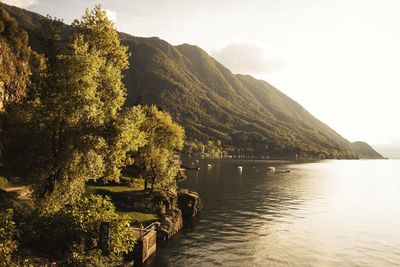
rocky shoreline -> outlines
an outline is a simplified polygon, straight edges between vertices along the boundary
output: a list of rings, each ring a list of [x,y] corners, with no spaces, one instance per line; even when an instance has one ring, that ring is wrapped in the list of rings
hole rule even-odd
[[[157,224],[157,240],[163,241],[167,241],[179,231],[183,226],[183,222],[187,219],[191,219],[198,215],[203,206],[201,199],[198,193],[193,191],[185,190],[181,190],[177,195],[177,199],[175,198],[173,202],[175,207],[162,217],[161,222]]]

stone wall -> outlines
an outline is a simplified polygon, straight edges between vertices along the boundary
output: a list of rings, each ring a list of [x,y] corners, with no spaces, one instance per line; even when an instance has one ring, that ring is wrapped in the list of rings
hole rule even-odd
[[[201,199],[198,193],[196,192],[190,191],[186,191],[186,190],[178,193],[178,203],[179,207],[181,210],[184,218],[192,218],[196,216],[199,213],[203,206]]]
[[[157,239],[161,241],[167,241],[183,227],[183,219],[181,210],[177,208],[173,208],[169,213],[163,216],[157,230]]]

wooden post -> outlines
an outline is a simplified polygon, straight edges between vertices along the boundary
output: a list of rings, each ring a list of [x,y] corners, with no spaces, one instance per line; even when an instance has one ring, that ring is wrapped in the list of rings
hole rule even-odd
[[[110,254],[110,222],[101,222],[99,233],[99,241],[101,250],[103,255],[106,256]]]

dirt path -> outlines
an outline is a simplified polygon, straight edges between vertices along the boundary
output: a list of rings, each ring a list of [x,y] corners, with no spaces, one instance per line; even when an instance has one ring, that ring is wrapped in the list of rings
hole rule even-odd
[[[15,187],[10,187],[3,189],[8,192],[13,192],[22,190],[26,190],[28,189],[27,186],[19,186]]]
[[[7,192],[15,192],[18,194],[18,198],[22,200],[31,200],[32,198],[32,193],[31,189],[27,186],[16,186],[14,187],[10,187],[3,189]]]

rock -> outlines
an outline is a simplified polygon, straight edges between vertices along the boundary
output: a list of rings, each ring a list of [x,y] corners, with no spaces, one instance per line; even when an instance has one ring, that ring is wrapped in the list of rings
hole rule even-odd
[[[182,214],[181,210],[177,209],[178,208],[173,208],[170,212],[162,217],[161,222],[158,226],[157,231],[157,239],[161,241],[167,241],[183,227],[183,221]]]
[[[203,206],[199,195],[197,192],[189,191],[182,191],[178,193],[178,204],[182,212],[184,218],[192,218],[196,216],[199,213]]]

